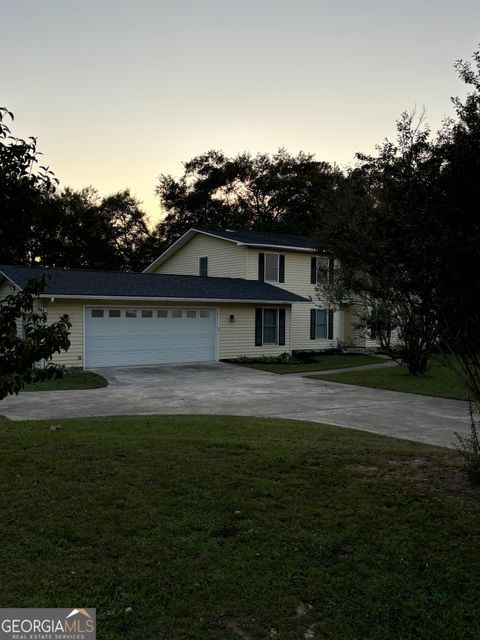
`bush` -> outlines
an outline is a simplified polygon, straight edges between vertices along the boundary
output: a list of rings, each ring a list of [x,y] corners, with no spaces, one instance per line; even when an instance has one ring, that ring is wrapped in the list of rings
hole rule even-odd
[[[239,358],[228,360],[229,362],[236,363],[266,364],[299,364],[303,362],[287,352],[285,352],[277,356],[262,356],[254,357],[240,356]]]
[[[472,483],[476,484],[480,484],[480,444],[477,420],[476,419],[474,413],[475,410],[472,401],[469,408],[471,429],[469,437],[460,436],[457,432],[456,436],[459,442],[458,449],[464,458],[465,464],[465,470]],[[476,409],[478,413],[480,411],[480,407]]]

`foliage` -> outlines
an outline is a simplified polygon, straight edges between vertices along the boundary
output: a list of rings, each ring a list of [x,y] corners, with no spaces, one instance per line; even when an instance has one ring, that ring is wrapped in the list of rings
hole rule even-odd
[[[358,366],[384,363],[385,359],[374,356],[363,354],[346,354],[325,353],[320,354],[312,352],[302,352],[296,353],[292,356],[280,359],[275,357],[240,358],[231,362],[255,369],[280,374],[287,374],[318,371],[332,369],[338,369]]]
[[[278,363],[276,364],[284,363],[297,364],[301,362],[288,352],[285,352],[281,354],[276,356],[258,356],[254,357],[242,356],[230,361],[236,363],[258,363],[271,364]]]
[[[37,167],[39,155],[36,138],[30,137],[28,141],[12,136],[6,120],[14,115],[3,106],[0,110],[0,263],[17,264],[39,264],[44,266],[122,270],[141,270],[153,260],[156,244],[151,242],[146,217],[138,201],[127,189],[101,199],[92,187],[76,190],[65,188],[61,193],[56,189],[57,181],[48,167]]]
[[[313,213],[328,208],[342,175],[338,168],[315,160],[313,156],[302,152],[294,157],[282,149],[272,156],[265,154],[252,155],[245,153],[229,159],[221,151],[210,151],[194,158],[184,165],[184,174],[178,180],[169,175],[161,175],[156,191],[167,214],[154,231],[161,242],[170,244],[191,227],[217,229],[236,228],[309,235],[312,231]]]
[[[149,236],[145,215],[141,209],[138,200],[126,190],[101,199],[95,189],[89,187],[77,191],[67,188],[56,196],[50,214],[54,221],[46,226],[45,232],[38,249],[39,263],[47,266],[119,270],[142,270],[149,262],[149,256],[143,254],[143,246]]]
[[[441,161],[433,154],[429,129],[413,114],[404,113],[397,123],[397,138],[395,142],[387,141],[377,148],[377,156],[358,155],[359,165],[350,171],[337,200],[329,215],[321,217],[316,245],[327,255],[334,255],[337,260],[335,276],[332,282],[322,287],[324,297],[335,297],[339,306],[345,305],[346,292],[354,292],[358,297],[355,308],[359,314],[359,325],[375,333],[380,338],[381,346],[390,356],[406,363],[412,374],[425,374],[428,356],[438,341],[438,317],[431,303],[431,294],[435,281],[435,265],[438,254],[437,245],[439,228],[435,209],[432,205],[432,194],[435,188]],[[390,340],[390,334],[396,332],[396,340]]]
[[[45,212],[48,207],[57,182],[49,168],[44,166],[37,167],[40,153],[37,149],[37,138],[31,137],[26,140],[14,137],[6,123],[7,118],[13,119],[13,114],[4,107],[0,108],[0,263],[18,263],[27,264],[32,263],[35,257],[36,234],[41,230]]]
[[[0,400],[11,394],[18,394],[25,384],[34,383],[44,380],[63,377],[63,369],[50,362],[53,354],[68,350],[70,343],[68,335],[71,324],[66,314],[52,324],[47,324],[47,314],[38,308],[38,296],[46,287],[46,278],[30,281],[22,291],[12,293],[0,302]],[[20,321],[23,326],[23,335],[18,333],[16,324]],[[45,361],[45,366],[37,366],[41,361]]]
[[[467,474],[473,483],[480,485],[480,444],[479,431],[477,425],[477,421],[473,404],[470,403],[469,411],[470,419],[470,433],[468,437],[465,437],[457,433],[457,438],[459,442],[458,449],[463,456],[465,461],[465,467]],[[477,407],[477,413],[479,411]]]

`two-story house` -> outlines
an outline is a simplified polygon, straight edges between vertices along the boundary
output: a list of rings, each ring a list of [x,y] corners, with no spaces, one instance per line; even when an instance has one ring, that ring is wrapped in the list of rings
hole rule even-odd
[[[316,286],[319,279],[331,277],[332,262],[316,255],[307,237],[244,231],[210,231],[191,229],[161,255],[142,273],[131,273],[15,266],[0,266],[0,297],[4,298],[12,289],[22,289],[29,280],[44,273],[48,274],[48,288],[40,297],[40,303],[51,321],[67,313],[72,324],[70,350],[55,357],[56,362],[69,366],[91,367],[210,361],[247,356],[272,355],[301,350],[322,350],[335,346],[338,338],[360,346],[369,346],[364,337],[354,335],[352,319],[347,311],[331,311],[318,300]]]

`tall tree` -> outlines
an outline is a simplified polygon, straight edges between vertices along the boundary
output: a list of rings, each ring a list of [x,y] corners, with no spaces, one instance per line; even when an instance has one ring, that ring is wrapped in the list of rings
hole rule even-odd
[[[435,268],[438,237],[444,228],[439,227],[433,198],[437,185],[440,162],[433,152],[428,128],[413,114],[404,113],[397,124],[397,138],[395,142],[388,141],[378,147],[376,156],[358,155],[359,166],[350,172],[335,206],[325,215],[320,216],[317,246],[328,255],[334,255],[339,265],[330,294],[340,301],[345,298],[345,290],[353,290],[363,302],[359,306],[359,326],[383,337],[383,346],[392,356],[406,362],[411,373],[421,375],[426,371],[429,354],[438,342],[438,319],[431,303],[431,292],[435,282]],[[396,335],[396,341],[389,340],[392,330]]]
[[[302,152],[295,157],[281,149],[275,155],[261,154],[256,155],[242,154],[230,159],[218,151],[210,151],[194,158],[185,164],[184,174],[178,180],[169,175],[162,175],[156,190],[163,208],[168,214],[155,230],[159,241],[169,245],[190,227],[205,227],[214,229],[235,228],[277,231],[287,233],[308,234],[312,233],[313,210],[329,206],[342,175],[338,168],[315,160],[313,156]]]
[[[45,211],[49,208],[52,195],[55,191],[56,180],[49,168],[44,166],[39,166],[39,154],[36,138],[32,137],[26,140],[13,136],[7,123],[8,119],[13,121],[14,115],[4,107],[0,107],[0,262],[29,264],[35,260],[35,231],[38,227]]]

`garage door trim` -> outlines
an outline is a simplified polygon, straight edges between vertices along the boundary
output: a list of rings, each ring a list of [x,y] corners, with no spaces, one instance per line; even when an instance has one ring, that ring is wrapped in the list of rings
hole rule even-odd
[[[107,304],[105,300],[95,304],[84,304],[82,316],[83,322],[83,368],[87,369],[87,346],[86,335],[87,313],[91,308],[112,309],[127,309],[131,308],[138,309],[143,309],[162,310],[166,309],[170,310],[174,309],[185,310],[193,309],[198,310],[208,310],[215,312],[215,329],[214,360],[219,362],[219,338],[220,308],[216,305],[206,306],[203,304],[195,304],[194,300],[191,304],[187,304],[179,305],[174,303],[170,304],[161,304],[163,305],[153,304],[149,305],[145,304]],[[118,365],[121,366],[146,366],[144,365]]]

